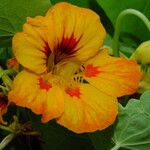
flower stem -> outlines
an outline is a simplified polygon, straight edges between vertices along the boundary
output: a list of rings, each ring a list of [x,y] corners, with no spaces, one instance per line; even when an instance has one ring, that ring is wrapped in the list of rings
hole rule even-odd
[[[13,131],[10,127],[4,126],[0,124],[0,129],[11,132],[13,132]]]
[[[0,86],[1,91],[2,89],[3,94],[7,95],[8,89],[5,87],[1,85]]]
[[[12,84],[12,80],[8,77],[10,76],[4,75],[2,78],[3,81],[6,87],[8,87],[10,89]]]
[[[7,135],[2,141],[0,144],[0,150],[2,150],[13,140],[16,135],[11,133],[12,134]]]
[[[0,78],[4,75],[13,75],[17,72],[16,71],[12,69],[10,69],[2,70],[1,68],[0,73]]]
[[[141,19],[148,29],[149,32],[150,30],[150,22],[148,18],[142,13],[137,10],[133,9],[127,9],[123,11],[119,14],[119,15],[116,21],[115,34],[114,32],[113,43],[113,55],[117,57],[119,57],[119,53],[118,46],[119,37],[121,29],[122,21],[125,16],[130,15],[134,15]]]
[[[0,79],[1,77],[6,87],[10,88],[12,84],[12,80],[9,78],[8,74],[14,74],[14,71],[12,70],[3,70],[0,66]]]

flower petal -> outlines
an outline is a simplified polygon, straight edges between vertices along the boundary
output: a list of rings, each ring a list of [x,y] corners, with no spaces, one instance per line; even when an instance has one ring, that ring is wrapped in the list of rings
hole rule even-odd
[[[55,54],[54,61],[55,64],[63,60],[68,58],[73,59],[80,61],[84,61],[93,56],[97,53],[102,43],[106,33],[104,28],[100,21],[99,16],[94,12],[88,9],[84,8],[80,8],[76,6],[62,2],[64,3],[59,3],[53,6],[48,12],[45,17],[39,16],[32,18],[28,17],[26,22],[23,27],[23,32],[18,33],[17,32],[13,38],[13,47],[14,53],[19,63],[29,70],[39,74],[47,71],[47,67],[49,59],[51,52]]]
[[[47,36],[50,48],[56,52],[56,55],[66,55],[74,58],[80,61],[84,61],[88,59],[90,57],[94,56],[99,49],[102,43],[106,33],[104,28],[100,21],[100,19],[98,15],[94,12],[89,9],[84,8],[80,8],[76,6],[63,2],[62,3],[58,3],[51,8],[48,12],[46,16],[47,20],[47,27],[48,29]],[[60,57],[62,56],[57,56]]]
[[[49,82],[49,75],[40,76],[30,73],[26,71],[22,71],[22,72],[18,74],[14,80],[13,84],[12,89],[9,93],[8,97],[10,101],[15,103],[16,105],[29,108],[35,113],[38,114],[42,114],[42,122],[46,122],[54,118],[59,117],[62,113],[64,109],[64,103],[61,90],[55,85]]]
[[[141,76],[140,68],[139,67],[134,61],[128,60],[124,58],[118,58],[112,57],[108,55],[108,50],[106,49],[104,49],[97,54],[99,55],[97,55],[88,61],[86,63],[84,67],[85,67],[84,73],[84,77],[91,85],[95,87],[101,91],[105,92],[110,95],[119,97],[125,95],[132,94],[137,91],[138,86]]]
[[[13,38],[13,51],[15,55],[15,56],[21,65],[22,65],[28,69],[37,73],[42,73],[46,71],[47,69],[46,64],[47,66],[47,63],[48,57],[51,52],[48,45],[46,41],[47,41],[42,26],[39,22],[39,21],[44,22],[44,17],[37,17],[33,20],[38,20],[33,22],[31,18],[28,18],[27,24],[26,22],[23,27],[23,32],[18,33],[17,32]],[[36,25],[34,24],[39,23]]]
[[[106,94],[101,92],[95,88],[94,88],[89,84],[83,84],[83,85],[73,88],[66,89],[65,94],[64,92],[65,106],[64,112],[61,117],[57,119],[57,122],[62,125],[71,130],[77,133],[90,132],[91,132],[104,129],[109,126],[113,123],[116,117],[118,108],[117,99]]]

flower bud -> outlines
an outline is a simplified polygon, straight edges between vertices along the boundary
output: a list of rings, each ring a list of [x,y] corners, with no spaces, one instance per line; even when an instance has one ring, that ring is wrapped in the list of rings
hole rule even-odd
[[[133,54],[132,53],[131,59],[135,60],[139,63],[144,64],[150,64],[150,39],[149,41],[143,42],[136,50]]]
[[[10,69],[14,69],[16,71],[20,70],[19,69],[19,64],[16,58],[11,58],[7,60],[7,68]]]
[[[147,90],[150,90],[150,68],[148,68],[147,72],[144,72],[142,78],[142,79],[139,85],[139,89],[138,92],[141,93],[142,93]]]

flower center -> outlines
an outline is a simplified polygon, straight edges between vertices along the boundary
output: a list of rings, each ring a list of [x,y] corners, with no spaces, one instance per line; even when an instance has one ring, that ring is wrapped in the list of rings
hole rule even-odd
[[[69,58],[71,58],[75,56],[75,52],[79,49],[75,48],[77,47],[77,45],[82,37],[82,36],[77,39],[73,36],[75,35],[73,34],[69,37],[63,37],[61,41],[61,42],[56,45],[53,53],[50,53],[50,49],[47,43],[45,43],[45,53],[47,57],[47,63],[50,70],[52,66],[58,64],[59,62],[67,60]]]
[[[53,83],[61,87],[67,89],[65,88],[72,87],[76,87],[79,83],[83,82],[83,80],[79,72],[80,72],[81,64],[79,62],[73,61],[68,61],[64,62],[61,62],[53,66],[53,68],[51,72],[52,77],[51,79],[51,83]]]
[[[62,76],[65,78],[68,78],[73,76],[80,68],[80,63],[75,61],[65,61],[67,62],[57,63],[59,64],[55,65],[54,70],[55,74]]]

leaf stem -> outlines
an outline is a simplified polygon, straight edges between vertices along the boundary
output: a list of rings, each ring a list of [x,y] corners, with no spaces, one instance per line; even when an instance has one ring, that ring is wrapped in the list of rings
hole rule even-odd
[[[149,20],[144,14],[137,10],[133,9],[127,9],[123,11],[122,11],[119,15],[116,21],[115,31],[113,39],[113,55],[117,57],[119,57],[119,53],[118,46],[119,37],[121,29],[122,21],[125,16],[130,15],[134,15],[141,19],[148,29],[149,33],[150,31],[150,22]]]
[[[112,148],[109,150],[117,150],[121,147],[119,146],[121,145],[117,144]]]

